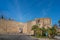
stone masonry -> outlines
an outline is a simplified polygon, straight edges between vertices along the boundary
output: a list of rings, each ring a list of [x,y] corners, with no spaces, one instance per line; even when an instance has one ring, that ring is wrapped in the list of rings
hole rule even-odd
[[[22,33],[30,35],[34,34],[34,32],[35,31],[31,30],[33,25],[34,25],[38,24],[41,29],[43,27],[47,29],[48,27],[51,28],[51,19],[49,18],[38,18],[33,20],[32,20],[25,23],[13,21],[11,20],[0,19],[0,34],[4,34],[15,33]]]

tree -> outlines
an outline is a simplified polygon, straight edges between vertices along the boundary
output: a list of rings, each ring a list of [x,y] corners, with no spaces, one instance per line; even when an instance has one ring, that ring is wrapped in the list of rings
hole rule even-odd
[[[57,25],[56,24],[52,27],[53,35],[54,37],[57,33]]]
[[[14,21],[16,21],[14,19],[10,18],[7,20]]]
[[[46,32],[47,30],[43,27],[41,28],[42,32],[42,36],[46,36]]]
[[[56,23],[54,26],[53,25],[56,35],[57,33],[57,27],[58,27]]]
[[[33,31],[34,29],[34,36],[36,36],[36,32],[38,28],[38,26],[37,25],[33,25],[32,28]]]
[[[60,27],[60,19],[58,22],[58,23]]]
[[[51,38],[52,32],[52,28],[48,28],[47,32],[48,30],[48,37]]]
[[[10,17],[8,20],[12,20]]]
[[[2,14],[0,18],[1,19],[7,20],[6,19]]]
[[[54,38],[54,37],[57,33],[57,29],[55,24],[52,28],[48,28],[48,34],[49,38]]]
[[[41,28],[37,28],[36,32],[36,36],[39,37],[42,35],[41,32]]]

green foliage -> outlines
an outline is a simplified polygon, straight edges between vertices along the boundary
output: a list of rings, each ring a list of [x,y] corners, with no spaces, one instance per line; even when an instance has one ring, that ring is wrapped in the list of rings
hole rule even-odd
[[[37,28],[36,32],[36,36],[41,36],[41,29],[39,28]]]
[[[48,28],[48,35],[51,39],[52,38],[58,33],[56,33],[57,29],[54,25],[52,28]]]
[[[5,19],[3,15],[2,14],[1,19]]]
[[[32,28],[33,31],[34,29],[34,34],[36,37],[36,32],[38,28],[38,26],[37,25],[33,25]]]
[[[42,36],[46,36],[46,29],[44,27],[40,29],[42,29]]]
[[[35,37],[44,37],[42,36],[52,38],[56,35],[56,31],[57,31],[56,25],[55,25],[51,28],[45,29],[44,27],[40,28],[36,25],[33,25],[32,28],[33,31],[34,29],[34,33]]]
[[[58,23],[60,27],[60,19],[58,22]]]
[[[32,28],[32,30],[37,30],[38,26],[37,25],[33,25]]]

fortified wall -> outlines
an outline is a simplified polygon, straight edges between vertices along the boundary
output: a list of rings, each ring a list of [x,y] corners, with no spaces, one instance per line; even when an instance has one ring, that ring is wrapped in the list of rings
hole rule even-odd
[[[11,20],[0,19],[0,34],[4,34],[17,33],[22,33],[30,35],[34,34],[34,32],[35,31],[31,30],[33,25],[34,25],[38,24],[39,28],[42,28],[43,27],[47,29],[47,28],[51,28],[51,19],[49,18],[39,18],[32,20],[25,23],[13,21]]]

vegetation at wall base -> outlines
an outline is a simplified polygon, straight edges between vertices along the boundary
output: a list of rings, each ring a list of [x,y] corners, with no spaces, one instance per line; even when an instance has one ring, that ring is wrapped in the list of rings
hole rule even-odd
[[[40,28],[39,29],[38,25],[33,25],[32,28],[33,31],[34,29],[34,36],[37,38],[54,38],[54,37],[56,34],[56,25],[55,25],[51,28],[45,29],[44,27]]]

